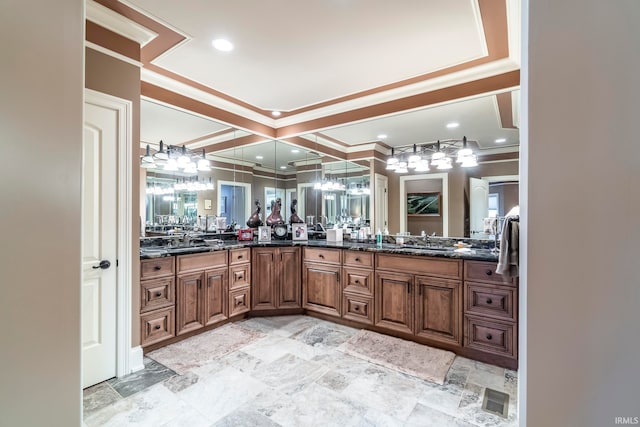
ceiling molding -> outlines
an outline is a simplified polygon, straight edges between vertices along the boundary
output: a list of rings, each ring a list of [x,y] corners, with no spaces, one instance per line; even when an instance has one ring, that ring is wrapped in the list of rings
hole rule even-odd
[[[113,10],[102,5],[92,0],[86,0],[86,19],[87,19],[128,39],[134,41],[143,47],[156,38],[159,34],[132,20],[127,18]]]
[[[84,44],[86,48],[92,49],[96,51],[112,57],[129,64],[138,67],[142,67],[142,63],[119,53],[89,41],[85,41]]]

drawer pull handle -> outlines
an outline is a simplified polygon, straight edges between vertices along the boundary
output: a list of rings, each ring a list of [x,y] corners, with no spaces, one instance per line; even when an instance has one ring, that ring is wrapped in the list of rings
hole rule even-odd
[[[242,259],[243,257],[243,255],[238,255],[238,259]]]
[[[243,280],[243,276],[241,275],[240,275],[236,278],[239,280]]]
[[[358,257],[356,257],[355,260],[356,262],[360,262],[360,258]]]
[[[240,299],[239,298],[236,302],[236,305],[242,305],[243,303],[244,302]]]
[[[162,295],[162,293],[160,292],[156,292],[155,295],[155,297],[161,297]]]
[[[320,257],[318,258],[324,259],[324,255],[322,254],[317,255]]]
[[[492,300],[493,299],[489,298],[486,300],[486,303],[490,305],[491,303],[492,305]]]
[[[355,305],[357,306],[354,306],[354,311],[358,311],[359,310],[359,306]]]
[[[487,340],[492,340],[492,336],[491,334],[487,334],[486,337]]]
[[[161,270],[162,267],[159,265],[155,265],[154,268],[154,270],[159,271],[157,270]]]
[[[487,269],[485,273],[487,276],[491,276],[493,273],[493,271],[489,269],[488,270]]]
[[[359,284],[360,283],[359,280],[355,280],[355,284]]]
[[[162,327],[159,325],[155,325],[154,329],[157,330],[158,330]]]

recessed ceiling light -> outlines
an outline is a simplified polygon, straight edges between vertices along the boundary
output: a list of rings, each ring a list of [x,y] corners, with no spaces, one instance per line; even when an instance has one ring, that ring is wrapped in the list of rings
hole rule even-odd
[[[262,157],[264,156],[258,155],[257,154],[256,159],[261,160],[264,158]]]
[[[506,142],[506,138],[498,138],[500,139],[496,139],[495,142],[496,143],[502,143]]]
[[[280,111],[272,111],[271,115],[272,114],[274,117],[278,117],[282,114],[281,113]]]
[[[286,166],[280,166],[280,169],[285,169],[288,167]]]
[[[213,47],[221,51],[223,51],[227,52],[233,50],[234,48],[233,44],[229,41],[225,39],[216,39],[212,41],[212,43]]]
[[[299,153],[299,150],[297,149],[292,149],[291,152],[294,153]]]
[[[451,122],[446,125],[447,128],[455,128],[459,127],[459,123],[455,122]]]
[[[377,135],[377,138],[380,139],[386,139],[387,137],[387,135],[385,134],[381,134]]]

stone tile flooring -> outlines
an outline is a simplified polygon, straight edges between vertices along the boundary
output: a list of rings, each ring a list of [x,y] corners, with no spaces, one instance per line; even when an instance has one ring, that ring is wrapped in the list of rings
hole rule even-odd
[[[145,369],[122,378],[109,380],[84,390],[84,426],[148,426],[152,427],[287,426],[421,426],[425,427],[474,426],[517,426],[517,372],[459,357],[455,358],[442,387],[365,361],[335,350],[358,330],[307,316],[281,316],[248,319],[218,328],[150,353],[145,360]],[[508,419],[483,411],[481,405],[486,386],[510,395]]]

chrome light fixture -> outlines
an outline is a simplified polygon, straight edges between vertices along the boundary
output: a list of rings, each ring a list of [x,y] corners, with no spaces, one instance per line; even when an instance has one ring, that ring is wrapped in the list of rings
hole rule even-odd
[[[152,155],[150,145],[147,145],[145,153],[140,159],[140,166],[149,169],[162,169],[166,171],[181,171],[188,174],[195,174],[199,171],[210,171],[210,161],[206,158],[206,154],[204,148],[201,152],[188,149],[183,145],[182,147],[169,145],[165,147],[163,141],[160,141],[158,150]]]
[[[391,149],[391,155],[387,160],[386,165],[386,169],[395,171],[397,173],[407,173],[411,170],[418,172],[426,172],[430,171],[430,166],[440,170],[448,170],[453,168],[454,161],[462,167],[473,167],[478,165],[477,160],[477,156],[469,146],[466,136],[459,140],[455,139],[439,140],[434,143],[428,143],[419,145],[415,144],[404,147],[396,147]],[[396,150],[401,151],[398,155]]]

